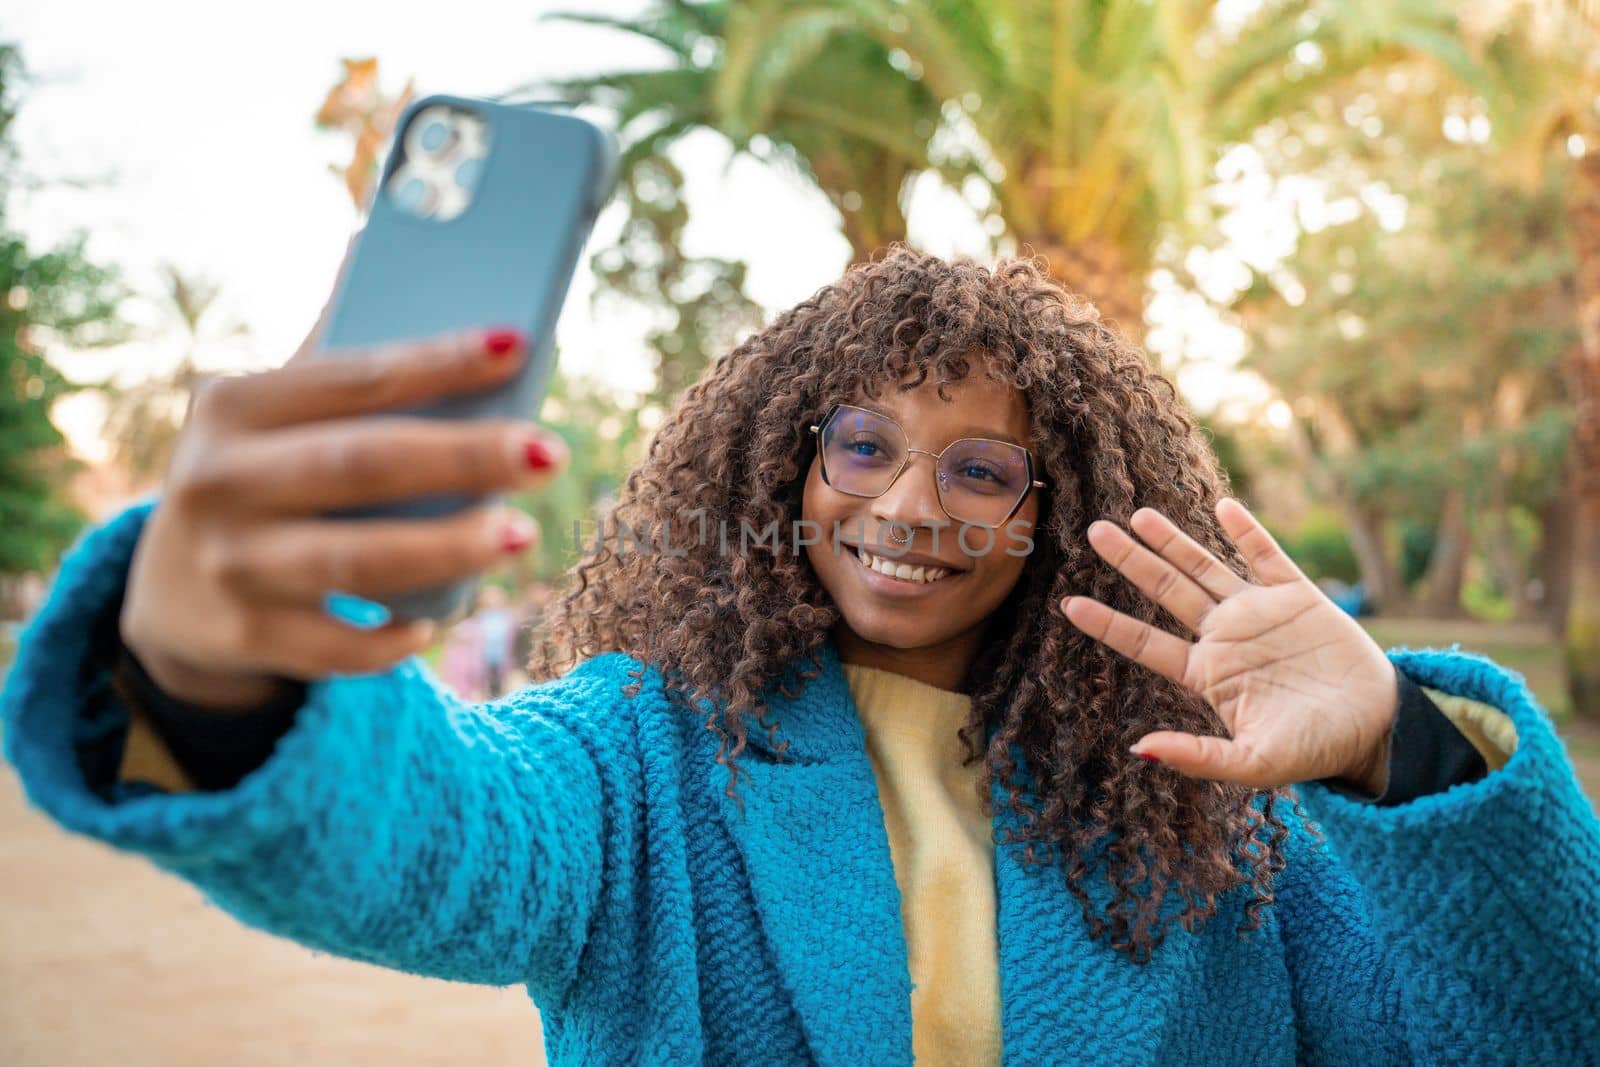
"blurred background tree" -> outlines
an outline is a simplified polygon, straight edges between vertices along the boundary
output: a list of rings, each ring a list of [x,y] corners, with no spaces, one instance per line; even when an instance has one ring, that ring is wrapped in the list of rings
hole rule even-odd
[[[813,161],[825,126],[834,138],[875,134],[899,190],[922,169],[985,184],[996,219],[1020,245],[1046,257],[1055,276],[1135,337],[1143,337],[1146,279],[1159,237],[1205,220],[1198,194],[1220,149],[1351,73],[1413,55],[1425,55],[1469,80],[1477,76],[1443,3],[1265,3],[1240,24],[1227,24],[1212,0],[1066,2],[1059,0],[996,4],[869,0],[759,0],[733,8],[680,1],[655,5],[640,18],[598,20],[668,44],[679,66],[647,76],[695,88],[675,94],[638,92],[647,75],[615,75],[636,88],[625,115],[647,114],[666,131],[710,124],[742,145],[759,135],[786,146],[841,210],[846,234],[852,232],[848,203],[870,207],[856,181],[852,199],[825,184],[830,168]],[[785,118],[820,91],[829,105],[805,110],[804,137],[794,136]],[[663,27],[683,27],[693,35],[689,47]],[[604,78],[572,83],[579,92],[603,86]]]
[[[364,211],[370,199],[381,165],[382,157],[400,115],[415,95],[414,83],[410,79],[396,96],[387,94],[381,88],[378,58],[372,57],[341,59],[344,75],[329,91],[315,117],[316,128],[344,133],[351,138],[351,154],[346,164],[330,164],[330,169],[340,177],[358,211]]]
[[[1256,272],[1231,306],[1252,340],[1247,365],[1271,384],[1293,412],[1288,429],[1314,493],[1342,515],[1365,586],[1379,610],[1436,617],[1460,616],[1469,563],[1479,547],[1512,617],[1529,617],[1533,558],[1515,545],[1514,513],[1541,513],[1560,495],[1565,442],[1572,415],[1561,375],[1561,358],[1573,340],[1573,259],[1559,235],[1564,184],[1556,178],[1529,192],[1490,177],[1486,148],[1466,134],[1452,141],[1446,119],[1455,105],[1431,70],[1415,66],[1358,78],[1356,92],[1322,97],[1300,115],[1261,129],[1252,144],[1278,180],[1314,180],[1342,221],[1303,230],[1292,255],[1266,275]],[[1408,523],[1429,530],[1427,565],[1414,583],[1406,581],[1400,527]],[[1544,575],[1543,589],[1564,585],[1557,575]]]
[[[1557,173],[1566,177],[1569,189],[1564,214],[1576,259],[1576,342],[1568,349],[1566,371],[1575,408],[1567,486],[1571,514],[1569,598],[1563,634],[1572,703],[1584,715],[1600,719],[1600,5],[1591,0],[1473,0],[1463,6],[1464,31],[1496,80],[1494,91],[1486,95],[1483,106],[1494,136],[1500,169],[1513,175],[1523,188],[1535,187]]]
[[[87,257],[82,236],[45,252],[34,249],[6,221],[10,195],[22,172],[10,133],[27,73],[15,44],[0,42],[0,600],[10,601],[11,583],[23,573],[48,571],[86,519],[69,495],[69,484],[76,467],[50,414],[57,400],[78,388],[45,357],[56,346],[88,347],[114,343],[124,337],[124,326],[116,311],[123,292],[116,274]]]
[[[202,348],[249,334],[243,323],[214,323],[219,286],[198,275],[188,275],[171,263],[162,266],[164,288],[159,301],[164,323],[153,332],[158,336],[176,338],[181,347],[175,367],[168,373],[148,374],[131,384],[120,384],[113,379],[96,385],[107,394],[107,416],[101,432],[135,488],[153,487],[164,475],[195,388],[203,377],[197,359]]]

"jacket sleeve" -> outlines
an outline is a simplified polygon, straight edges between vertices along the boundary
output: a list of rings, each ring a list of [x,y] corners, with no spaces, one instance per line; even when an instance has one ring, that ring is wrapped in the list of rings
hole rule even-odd
[[[1600,826],[1558,735],[1518,674],[1456,647],[1449,650],[1393,650],[1388,655],[1411,679],[1447,700],[1453,696],[1501,711],[1509,723],[1458,702],[1450,717],[1501,739],[1494,746],[1510,753],[1481,779],[1390,807],[1361,804],[1315,782],[1297,786],[1305,812],[1327,838],[1315,843],[1295,824],[1277,896],[1304,1062],[1581,1062],[1600,1043]]]
[[[1508,717],[1487,705],[1447,695],[1422,687],[1395,666],[1400,702],[1389,735],[1386,787],[1381,796],[1374,796],[1336,777],[1316,780],[1331,790],[1360,803],[1393,806],[1483,778],[1491,768],[1501,767],[1514,749],[1514,730]],[[1512,735],[1511,746],[1501,750],[1473,726],[1490,721]]]
[[[44,606],[25,632],[0,701],[5,754],[18,771],[30,802],[68,829],[135,853],[193,883],[213,903],[247,924],[325,952],[422,975],[494,985],[525,983],[540,1003],[564,993],[575,972],[607,862],[625,862],[628,852],[606,837],[638,789],[628,767],[623,687],[636,660],[616,652],[589,659],[564,676],[490,705],[465,705],[448,694],[416,659],[381,674],[317,681],[269,759],[228,790],[171,794],[149,784],[116,780],[129,719],[110,686],[101,648],[105,629],[113,626],[132,551],[151,506],[131,508],[85,537],[66,558]]]

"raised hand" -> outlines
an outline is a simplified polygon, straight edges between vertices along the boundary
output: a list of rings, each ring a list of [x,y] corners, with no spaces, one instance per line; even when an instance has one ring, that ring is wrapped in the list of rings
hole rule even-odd
[[[1217,504],[1218,520],[1262,584],[1243,580],[1157,510],[1142,507],[1129,518],[1136,537],[1105,519],[1089,526],[1089,542],[1097,553],[1198,637],[1193,641],[1165,632],[1084,596],[1069,596],[1060,605],[1072,625],[1121,654],[1202,696],[1217,712],[1230,736],[1217,737],[1162,730],[1145,735],[1130,750],[1193,776],[1267,788],[1324,778],[1338,778],[1380,795],[1386,786],[1389,734],[1399,706],[1396,672],[1381,647],[1300,570],[1241,502],[1226,497]]]

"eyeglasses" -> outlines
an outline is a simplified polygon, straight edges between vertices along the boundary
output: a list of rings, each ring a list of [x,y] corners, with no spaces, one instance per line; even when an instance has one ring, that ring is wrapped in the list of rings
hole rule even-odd
[[[891,418],[861,407],[836,403],[820,424],[808,427],[818,437],[823,480],[832,488],[850,495],[872,498],[884,494],[907,466],[911,452],[933,457],[938,498],[947,515],[956,522],[999,527],[1014,515],[1033,488],[1045,488],[1047,481],[1036,479],[1033,456],[1027,449],[1013,443],[983,438],[955,440],[938,453],[909,447],[903,428]]]

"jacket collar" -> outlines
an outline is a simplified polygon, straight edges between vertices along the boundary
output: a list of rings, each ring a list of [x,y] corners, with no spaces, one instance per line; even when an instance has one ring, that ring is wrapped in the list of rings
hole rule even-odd
[[[783,758],[801,763],[825,762],[849,757],[864,751],[865,736],[834,639],[829,635],[810,656],[800,655],[763,693],[768,705],[767,720],[778,724],[774,739],[769,741],[768,732],[751,718],[747,720],[748,747],[755,747],[765,756],[774,757],[776,746],[788,742]],[[803,681],[804,674],[817,675]]]
[[[703,761],[707,782],[745,865],[757,909],[782,980],[818,1064],[911,1063],[910,973],[897,885],[874,774],[865,748],[865,734],[831,637],[816,652],[816,663],[802,655],[766,693],[768,721],[778,723],[777,742],[789,741],[780,763],[765,730],[751,722],[735,801],[725,795],[728,771],[711,756]],[[821,667],[821,674],[801,683],[798,675]]]
[[[744,808],[724,795],[728,770],[709,758],[707,780],[745,864],[764,930],[808,1041],[819,1064],[912,1063],[910,976],[902,910],[877,784],[860,717],[831,637],[818,649],[816,666],[803,657],[790,668],[789,680],[820,665],[821,673],[801,688],[774,686],[768,696],[770,721],[778,722],[777,739],[790,741],[782,763],[774,759],[764,729],[754,728],[738,763],[746,773],[735,786]],[[1137,1016],[1091,1010],[1072,992],[1132,988],[1153,1007],[1172,997],[1171,975],[1164,966],[1133,967],[1103,942],[1090,942],[1079,904],[1066,889],[1060,866],[1024,865],[1017,857],[1017,845],[1001,845],[994,852],[1002,1024],[1006,1063],[1020,1062],[1052,1050],[1125,1048],[1132,1056],[1153,1037],[1127,1027]],[[1002,783],[995,782],[995,829],[1022,828]],[[1110,895],[1092,878],[1085,886],[1098,910]]]

